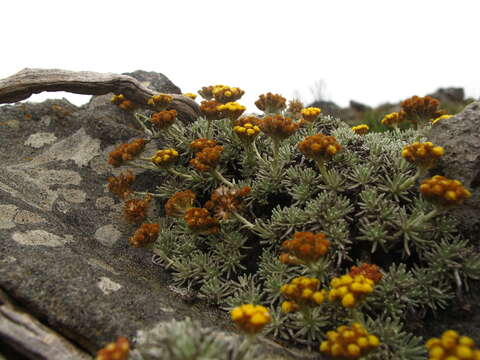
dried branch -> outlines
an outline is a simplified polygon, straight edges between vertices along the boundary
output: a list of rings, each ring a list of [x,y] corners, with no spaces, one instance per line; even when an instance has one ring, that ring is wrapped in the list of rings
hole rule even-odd
[[[102,73],[82,71],[77,72],[58,69],[34,69],[26,68],[11,76],[0,80],[0,104],[16,102],[29,98],[32,94],[39,93],[46,91],[63,91],[80,94],[89,95],[103,95],[109,93],[124,94],[126,98],[134,102],[141,107],[147,107],[147,100],[153,95],[158,93],[146,87],[135,79],[129,76],[110,73]],[[193,121],[199,114],[199,109],[197,103],[191,99],[177,94],[170,94],[174,98],[170,108],[177,111],[181,120],[186,122]]]

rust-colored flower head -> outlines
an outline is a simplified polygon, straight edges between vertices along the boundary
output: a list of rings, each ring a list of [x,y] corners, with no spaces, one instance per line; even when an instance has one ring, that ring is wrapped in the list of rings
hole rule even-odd
[[[209,210],[205,208],[198,208],[194,207],[190,208],[185,212],[184,219],[190,229],[200,234],[208,234],[217,233],[219,230],[219,223],[217,219],[211,216]]]
[[[234,102],[238,100],[243,96],[245,92],[239,88],[237,87],[232,87],[221,85],[215,85],[213,88],[212,93],[215,100],[223,104],[225,104],[229,102]]]
[[[128,339],[121,336],[117,338],[116,342],[107,344],[104,348],[100,349],[97,353],[96,360],[127,360],[129,355],[130,349],[130,345]]]
[[[220,156],[224,149],[224,147],[219,145],[211,147],[206,147],[200,151],[196,153],[194,158],[190,160],[190,164],[195,167],[197,171],[203,172],[213,170],[218,164],[220,160]]]
[[[280,260],[283,263],[293,264],[304,263],[302,264],[315,262],[325,255],[327,253],[330,242],[326,239],[326,235],[323,233],[319,233],[315,234],[311,232],[295,232],[293,239],[285,240],[282,244],[282,249],[287,253],[281,255]]]
[[[302,119],[306,122],[308,123],[312,123],[316,121],[319,116],[321,112],[321,109],[316,107],[309,107],[301,110]]]
[[[213,97],[213,86],[210,86],[206,87],[202,87],[202,89],[197,91],[197,92],[203,99],[207,100],[211,100]]]
[[[404,147],[401,153],[401,156],[418,167],[422,169],[429,169],[435,167],[438,159],[443,155],[445,151],[443,147],[437,146],[430,142],[421,143],[419,142],[414,142],[413,144],[407,145]]]
[[[304,108],[304,104],[299,100],[298,99],[294,99],[290,101],[289,100],[288,106],[286,110],[287,114],[292,117],[297,119],[301,117],[301,112]]]
[[[198,152],[208,147],[214,147],[218,144],[217,143],[214,139],[200,138],[195,140],[190,143],[190,147],[194,152]]]
[[[179,217],[183,217],[188,209],[192,208],[194,202],[196,198],[196,194],[190,190],[186,190],[179,192],[175,193],[171,198],[169,198],[165,205],[165,211],[167,216]]]
[[[424,122],[429,121],[438,117],[445,114],[445,111],[439,109],[440,103],[438,100],[430,96],[420,97],[414,96],[401,102],[402,109],[405,113],[405,118],[415,124],[419,122]]]
[[[351,128],[353,132],[354,132],[359,135],[363,135],[369,132],[369,126],[365,124],[361,124],[356,126],[355,126]]]
[[[169,128],[175,122],[177,115],[177,111],[172,109],[173,110],[164,110],[157,112],[151,114],[149,121],[153,124],[156,129],[163,130]]]
[[[289,284],[282,285],[280,289],[281,293],[287,300],[282,303],[281,307],[283,312],[293,312],[299,310],[305,306],[312,307],[320,305],[324,302],[326,295],[326,290],[319,290],[320,282],[318,279],[305,277],[301,276],[293,279]]]
[[[429,201],[436,205],[444,207],[448,207],[462,204],[467,199],[471,197],[471,193],[457,180],[451,180],[443,176],[437,175],[423,181],[422,182],[419,189],[422,195]]]
[[[358,275],[352,276],[348,274],[340,277],[333,278],[331,281],[331,288],[328,295],[330,301],[339,301],[343,307],[350,308],[354,307],[370,293],[373,292],[374,286],[375,284],[373,280],[363,275]]]
[[[197,95],[193,93],[187,92],[189,93],[185,93],[182,95],[191,99],[194,100],[197,98]]]
[[[237,119],[234,123],[233,130],[242,141],[246,143],[250,143],[253,142],[260,132],[259,124],[262,123],[260,119],[254,116],[248,116]]]
[[[475,342],[471,337],[465,336],[461,336],[456,330],[447,330],[442,333],[441,338],[430,338],[425,345],[427,347],[429,356],[428,360],[456,360],[454,359],[463,360],[480,360],[480,349],[475,347]]]
[[[360,323],[354,323],[350,326],[342,325],[335,330],[337,331],[327,331],[327,340],[323,341],[320,346],[320,351],[330,357],[344,359],[359,359],[380,345],[380,341],[377,336],[368,333]]]
[[[133,199],[126,201],[124,207],[123,211],[125,217],[129,223],[139,224],[143,222],[147,214],[148,207],[152,197],[149,193],[144,199]]]
[[[391,127],[395,127],[397,126],[405,120],[405,116],[406,116],[405,112],[402,110],[398,111],[400,112],[393,112],[386,115],[384,117],[381,121],[382,124]]]
[[[289,137],[295,133],[298,129],[300,125],[296,122],[294,122],[291,118],[285,117],[279,114],[268,116],[264,117],[260,123],[259,127],[266,135],[277,141],[283,140]]]
[[[155,109],[159,109],[163,110],[167,108],[168,105],[172,102],[173,98],[171,95],[165,94],[158,94],[153,96],[148,99],[147,104],[155,108]]]
[[[119,95],[115,95],[111,98],[111,102],[116,105],[121,109],[125,111],[129,111],[133,110],[138,106],[130,100],[129,100],[122,94],[117,94]]]
[[[271,321],[271,316],[267,308],[260,305],[246,304],[233,308],[230,314],[232,319],[239,329],[243,332],[247,334],[256,334],[260,332],[264,327],[267,324]]]
[[[305,156],[312,159],[316,160],[321,159],[325,160],[329,159],[339,152],[343,148],[337,141],[335,137],[325,135],[320,133],[315,135],[309,136],[299,143],[298,146],[299,151]]]
[[[175,163],[179,156],[179,153],[174,149],[164,149],[162,150],[158,150],[151,158],[152,163],[159,167],[166,168],[171,166]]]
[[[286,99],[278,94],[272,94],[270,91],[269,93],[260,95],[258,100],[254,103],[258,108],[266,113],[278,113],[282,111],[282,110],[286,108]]]
[[[131,187],[135,179],[135,175],[129,170],[127,172],[123,172],[116,177],[113,176],[108,178],[108,183],[107,187],[110,192],[118,196],[119,198],[124,199],[128,197],[133,191]]]
[[[359,266],[360,267],[354,266],[352,267],[349,273],[350,276],[354,278],[358,275],[362,275],[369,279],[370,279],[376,284],[381,280],[383,276],[378,266],[373,264],[364,263]]]
[[[137,248],[144,247],[149,244],[154,242],[158,238],[159,230],[159,225],[154,223],[143,223],[135,232],[133,236],[129,238],[129,242],[132,246]]]
[[[222,114],[220,110],[218,108],[221,104],[221,103],[215,100],[205,100],[201,102],[200,106],[200,110],[207,120],[211,121],[212,120],[217,120],[222,119]]]
[[[124,162],[133,160],[134,158],[144,150],[146,143],[145,139],[140,138],[135,140],[130,143],[118,145],[109,155],[108,163],[114,167],[122,166]]]
[[[445,120],[450,118],[454,116],[455,115],[448,114],[444,114],[446,115],[442,115],[436,118],[431,120],[432,125],[435,124],[441,120]]]
[[[204,206],[206,209],[213,210],[216,218],[221,219],[228,219],[231,213],[241,211],[242,203],[242,199],[250,193],[251,189],[249,186],[246,186],[241,189],[232,189],[225,186],[220,186],[212,192],[210,200],[206,202]]]
[[[232,122],[239,118],[243,113],[246,109],[244,106],[236,102],[228,102],[228,103],[218,106],[218,110],[220,111],[222,118],[227,118],[231,120]]]

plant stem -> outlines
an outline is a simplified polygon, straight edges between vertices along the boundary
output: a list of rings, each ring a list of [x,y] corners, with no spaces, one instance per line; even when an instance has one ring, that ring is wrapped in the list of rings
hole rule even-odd
[[[215,169],[214,169],[210,171],[210,172],[214,178],[218,180],[226,185],[230,187],[234,187],[234,184],[229,181],[223,177],[224,176]]]
[[[151,130],[147,128],[142,119],[144,120],[148,120],[149,118],[144,115],[139,113],[135,113],[134,117],[147,135],[152,136],[153,136],[153,134]]]
[[[325,183],[327,183],[328,176],[328,172],[325,166],[325,162],[323,158],[316,158],[315,161],[317,165]]]
[[[139,163],[134,162],[130,162],[129,164],[134,167],[145,169],[147,170],[151,170],[159,172],[162,170],[160,168],[146,165]]]
[[[257,157],[261,162],[265,164],[267,163],[261,156],[256,145],[255,141],[252,142],[252,147]]]
[[[173,174],[180,177],[187,179],[192,179],[194,178],[190,175],[182,173],[170,167],[166,170]]]
[[[210,137],[211,126],[212,120],[207,120],[208,124],[207,127],[206,138],[209,139]]]
[[[242,216],[236,212],[232,212],[232,213],[236,219],[243,223],[245,226],[251,229],[252,229],[256,226]]]
[[[274,176],[277,174],[279,166],[279,150],[280,142],[278,139],[272,138],[272,142],[273,160],[273,172]]]

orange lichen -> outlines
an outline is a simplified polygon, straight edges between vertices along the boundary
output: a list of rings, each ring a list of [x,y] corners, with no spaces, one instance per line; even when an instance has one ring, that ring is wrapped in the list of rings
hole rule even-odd
[[[450,180],[443,176],[437,175],[431,178],[423,180],[419,189],[422,195],[429,201],[439,206],[447,207],[462,204],[467,199],[471,197],[471,193],[457,180]]]
[[[110,192],[114,194],[123,199],[127,198],[133,191],[131,187],[135,179],[135,175],[129,170],[127,172],[123,172],[116,177],[113,176],[108,178],[108,183],[107,187]]]
[[[225,147],[217,145],[217,146],[203,148],[202,150],[196,153],[194,158],[190,160],[190,164],[195,167],[196,170],[203,172],[213,170],[217,165],[220,160],[220,156]]]
[[[157,238],[159,233],[159,225],[154,223],[143,223],[135,232],[133,236],[129,238],[129,242],[132,246],[137,248],[144,247],[149,244],[154,242]]]
[[[255,334],[261,331],[267,323],[268,324],[271,320],[271,316],[267,308],[260,305],[245,304],[232,309],[230,314],[231,318],[240,330],[248,334]]]
[[[135,140],[130,143],[118,145],[109,155],[108,163],[114,167],[122,166],[124,162],[133,160],[136,156],[144,150],[146,143],[145,139],[140,138]]]
[[[211,216],[209,210],[205,208],[200,208],[192,207],[185,212],[184,219],[190,229],[201,234],[206,234],[217,233],[219,230],[219,224],[218,220]]]
[[[96,360],[127,360],[129,355],[130,349],[130,345],[128,339],[120,336],[117,339],[115,343],[111,342],[97,352]]]
[[[267,135],[273,139],[279,141],[283,140],[291,136],[297,131],[299,127],[299,123],[294,122],[291,118],[285,117],[279,114],[271,116],[267,116],[263,118],[259,125],[260,129]]]
[[[156,112],[152,114],[151,115],[149,121],[153,124],[155,128],[161,130],[169,128],[175,122],[177,115],[177,111],[175,110],[161,110],[163,111]]]
[[[134,223],[138,224],[142,223],[146,216],[149,204],[152,198],[153,197],[149,194],[143,199],[133,199],[126,201],[123,211],[126,218],[129,223]]]
[[[277,113],[281,111],[286,108],[286,99],[282,96],[278,94],[272,94],[270,91],[269,93],[260,95],[258,100],[254,103],[258,108],[266,113]]]
[[[214,190],[211,195],[210,200],[206,202],[204,206],[206,209],[213,210],[216,218],[221,219],[228,219],[231,213],[241,211],[242,203],[242,199],[250,193],[251,189],[249,186],[246,186],[241,189],[232,189],[225,186],[221,186]]]
[[[315,234],[311,232],[295,232],[293,239],[285,240],[282,244],[282,249],[287,253],[280,256],[280,262],[290,264],[309,263],[315,262],[327,253],[330,242],[326,239],[326,235],[323,233],[319,233]]]
[[[443,147],[437,146],[430,142],[421,143],[419,142],[414,142],[413,144],[407,145],[402,149],[401,156],[408,161],[423,169],[428,169],[433,168],[436,164],[438,159],[443,155],[445,151]]]
[[[370,279],[376,284],[381,280],[383,276],[378,266],[373,264],[364,263],[360,265],[362,266],[356,267],[358,266],[353,266],[350,270],[349,275],[354,278],[358,275],[362,275],[369,279]]]
[[[324,160],[329,159],[342,149],[342,146],[339,144],[334,136],[329,136],[322,134],[315,134],[317,135],[308,136],[302,141],[298,144],[298,148],[306,157],[311,158],[315,160],[320,159]]]
[[[196,194],[190,190],[186,190],[179,192],[175,193],[171,198],[169,198],[165,205],[165,211],[167,216],[179,217],[183,217],[188,209],[192,208],[194,202],[196,198]]]
[[[317,306],[324,302],[326,295],[326,290],[319,290],[320,282],[317,278],[300,277],[294,278],[289,284],[282,285],[280,289],[281,293],[287,300],[282,303],[281,307],[283,312],[293,312],[299,310],[306,306],[308,307]]]

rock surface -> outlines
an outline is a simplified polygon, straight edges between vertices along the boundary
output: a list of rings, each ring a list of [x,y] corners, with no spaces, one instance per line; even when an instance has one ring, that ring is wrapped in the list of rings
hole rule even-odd
[[[39,104],[21,103],[0,107],[0,288],[42,322],[69,339],[91,354],[120,335],[133,338],[138,331],[148,329],[163,321],[188,317],[200,320],[206,326],[232,330],[226,314],[201,303],[187,301],[169,287],[169,274],[153,264],[149,250],[131,248],[126,241],[135,229],[122,221],[122,204],[106,191],[105,184],[113,169],[107,165],[108,152],[116,145],[142,135],[122,112],[98,97],[85,106],[77,107],[64,100],[49,100]],[[139,183],[146,189],[153,189],[158,178],[144,172],[138,172]],[[265,352],[278,359],[298,358],[283,352],[280,347],[265,346]],[[131,73],[146,82],[152,73]],[[155,88],[164,93],[173,88]],[[158,84],[153,76],[150,86]]]

